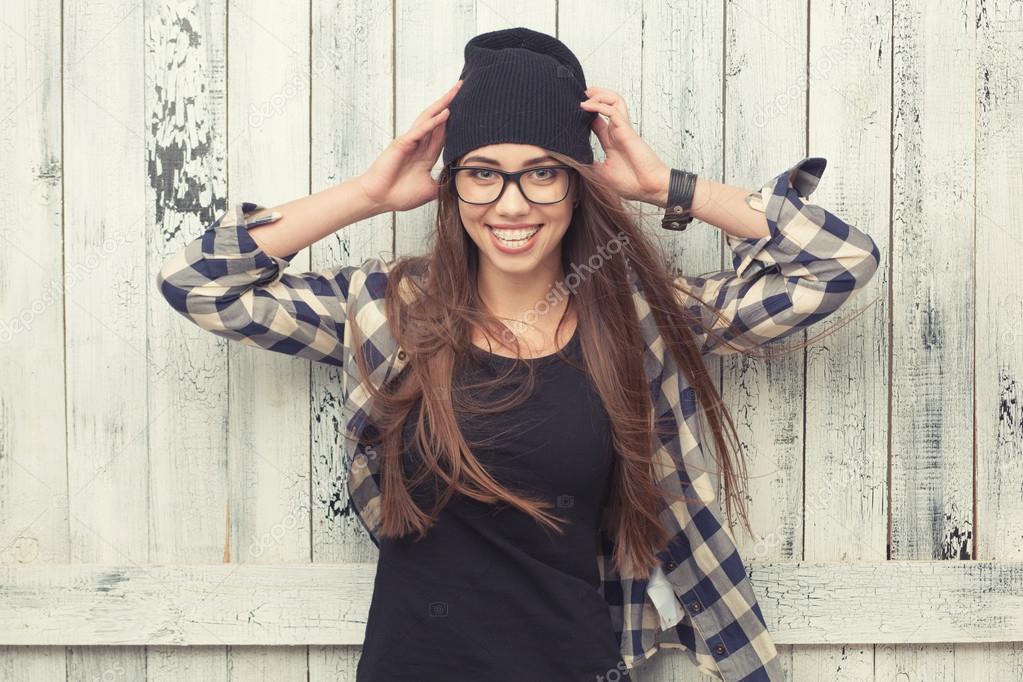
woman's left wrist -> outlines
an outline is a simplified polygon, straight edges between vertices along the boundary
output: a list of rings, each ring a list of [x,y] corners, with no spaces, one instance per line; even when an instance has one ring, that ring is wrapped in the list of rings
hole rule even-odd
[[[694,218],[690,210],[692,206],[698,176],[692,172],[669,168],[668,175],[669,179],[663,205],[665,212],[661,220],[662,228],[674,231],[684,231]]]
[[[657,179],[657,184],[656,188],[646,200],[646,202],[661,208],[666,208],[667,204],[671,173],[671,168],[666,166],[656,173]]]

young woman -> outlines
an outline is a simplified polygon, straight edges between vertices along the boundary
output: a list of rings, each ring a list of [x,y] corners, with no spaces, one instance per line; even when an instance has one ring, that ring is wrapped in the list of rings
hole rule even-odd
[[[735,431],[702,361],[707,355],[746,352],[807,327],[832,313],[872,278],[880,255],[871,237],[806,200],[824,170],[824,159],[807,158],[753,192],[673,170],[633,131],[623,98],[607,88],[586,87],[581,68],[568,48],[551,36],[520,28],[483,34],[468,42],[462,79],[428,108],[359,177],[268,211],[253,203],[236,206],[164,264],[157,282],[169,304],[210,332],[259,347],[343,367],[347,438],[344,473],[351,507],[380,551],[358,680],[618,680],[665,647],[685,650],[700,670],[724,680],[778,680],[784,677],[759,607],[715,501],[714,468],[724,478],[727,510],[743,493]],[[439,205],[429,252],[392,260],[376,258],[312,273],[283,273],[295,253],[340,228],[379,213],[413,209],[436,199]],[[724,231],[736,268],[701,277],[673,275],[663,255],[622,203],[625,198],[666,208],[669,229],[695,217]],[[588,139],[594,132],[607,158],[594,164]],[[443,147],[445,161],[438,181],[430,174]],[[716,466],[703,453],[713,446]]]

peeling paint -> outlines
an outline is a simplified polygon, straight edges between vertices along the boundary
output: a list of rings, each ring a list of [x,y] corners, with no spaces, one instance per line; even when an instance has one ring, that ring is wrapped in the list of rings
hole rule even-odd
[[[214,174],[210,169],[220,166],[220,158],[210,158],[216,143],[217,131],[209,109],[217,105],[208,97],[205,80],[210,77],[208,67],[202,60],[202,51],[195,49],[202,44],[202,37],[193,27],[192,21],[186,16],[174,14],[154,23],[152,44],[167,52],[152,57],[160,76],[153,86],[153,102],[150,116],[147,167],[149,182],[154,191],[154,212],[156,224],[164,229],[163,239],[168,242],[174,239],[181,227],[180,222],[175,220],[164,226],[166,211],[182,215],[195,214],[203,225],[209,224],[227,207],[216,201],[210,185]],[[177,8],[165,7],[163,13],[176,13]]]

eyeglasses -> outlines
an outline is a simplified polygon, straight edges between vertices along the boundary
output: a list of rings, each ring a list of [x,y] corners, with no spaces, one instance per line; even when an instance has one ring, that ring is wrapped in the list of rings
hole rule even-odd
[[[515,182],[523,196],[533,204],[553,204],[564,200],[570,190],[575,169],[566,165],[549,165],[529,168],[514,172],[508,172],[486,167],[472,166],[452,166],[450,181],[452,191],[465,203],[480,205],[493,203],[499,199],[508,183],[509,179]]]

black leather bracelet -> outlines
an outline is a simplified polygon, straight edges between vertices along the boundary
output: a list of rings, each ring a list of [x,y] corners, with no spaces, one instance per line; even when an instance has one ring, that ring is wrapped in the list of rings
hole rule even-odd
[[[697,176],[693,173],[672,168],[670,174],[666,212],[660,223],[665,230],[684,231],[694,217],[690,214]]]

